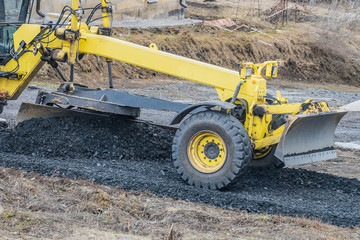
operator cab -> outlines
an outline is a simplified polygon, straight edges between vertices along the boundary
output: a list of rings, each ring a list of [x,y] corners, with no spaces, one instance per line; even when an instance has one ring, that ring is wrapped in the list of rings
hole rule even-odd
[[[30,0],[0,0],[0,65],[5,65],[11,58],[11,52],[15,50],[13,50],[13,35],[20,26],[25,23],[27,18]]]

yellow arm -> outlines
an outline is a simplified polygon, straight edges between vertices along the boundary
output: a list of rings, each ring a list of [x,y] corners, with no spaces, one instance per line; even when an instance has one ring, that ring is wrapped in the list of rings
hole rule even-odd
[[[146,68],[199,83],[211,86],[216,88],[222,101],[232,97],[235,89],[241,79],[238,72],[206,63],[183,57],[157,50],[156,44],[152,44],[149,48],[121,40],[97,35],[83,31],[82,30],[80,39],[79,50],[80,53],[87,53],[102,56]],[[259,90],[262,90],[261,94],[266,96],[265,80],[259,78],[256,84],[251,82],[246,83],[242,86],[239,96],[254,98],[255,87],[260,84]]]
[[[211,86],[230,90],[234,90],[240,80],[239,73],[235,71],[230,70],[194,60],[183,57],[160,51],[157,48],[153,43],[150,48],[113,38],[82,32],[79,48],[79,53],[87,53],[101,56],[124,62],[160,72]]]

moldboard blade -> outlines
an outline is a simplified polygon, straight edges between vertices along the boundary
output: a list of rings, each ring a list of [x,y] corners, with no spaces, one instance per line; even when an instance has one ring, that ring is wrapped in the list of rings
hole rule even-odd
[[[71,116],[82,117],[87,117],[96,115],[100,116],[100,114],[93,113],[73,110],[43,105],[38,104],[26,103],[24,101],[20,107],[17,117],[16,122],[16,124],[23,121],[35,118],[42,118],[47,119],[45,118],[60,117],[67,117]]]
[[[127,124],[136,123],[153,125],[167,129],[173,130],[177,130],[177,127],[153,123],[145,120],[139,119],[128,118],[127,116],[119,115],[111,115],[100,112],[93,112],[77,110],[56,107],[38,104],[27,103],[23,102],[20,108],[17,116],[16,123],[17,124],[21,122],[35,118],[42,118],[44,119],[56,117],[102,117],[100,118],[108,117],[112,117],[122,121],[122,125],[126,126]]]
[[[276,150],[275,155],[278,158],[288,166],[308,163],[332,159],[336,157],[336,152],[333,147],[334,143],[334,133],[337,126],[342,117],[348,112],[343,110],[337,110],[339,111],[326,112],[318,114],[312,114],[290,115],[284,131]]]

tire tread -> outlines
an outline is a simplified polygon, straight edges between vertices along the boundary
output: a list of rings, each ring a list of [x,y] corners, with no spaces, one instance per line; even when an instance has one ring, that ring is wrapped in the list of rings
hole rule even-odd
[[[237,181],[246,171],[252,157],[251,143],[247,132],[241,123],[234,117],[215,111],[205,111],[191,116],[182,123],[175,136],[173,141],[172,154],[176,170],[187,183],[199,187],[210,189],[221,189]],[[182,136],[186,131],[190,127],[194,124],[201,121],[205,121],[208,123],[221,124],[233,141],[234,147],[234,158],[231,164],[231,168],[225,175],[215,182],[204,182],[193,178],[190,173],[187,173],[179,157],[180,141]]]

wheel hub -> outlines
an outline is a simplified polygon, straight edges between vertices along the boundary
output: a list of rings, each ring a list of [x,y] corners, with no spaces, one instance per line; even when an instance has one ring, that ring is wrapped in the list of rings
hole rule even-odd
[[[193,167],[200,172],[205,173],[213,173],[217,171],[222,168],[226,161],[226,148],[224,140],[220,136],[214,132],[210,131],[200,131],[193,136],[190,141],[188,147],[188,158]]]
[[[204,148],[204,152],[206,157],[210,159],[214,159],[218,157],[220,152],[220,148],[219,147],[216,143],[212,142],[208,143],[207,143]]]

